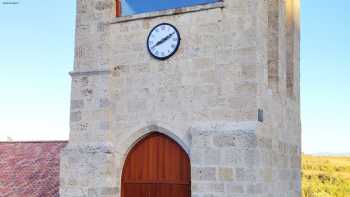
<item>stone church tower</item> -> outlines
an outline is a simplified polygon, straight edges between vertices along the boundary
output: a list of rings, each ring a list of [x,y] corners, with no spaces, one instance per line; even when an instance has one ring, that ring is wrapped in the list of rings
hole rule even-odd
[[[70,142],[61,154],[60,181],[60,197],[78,196],[125,197],[279,197],[300,197],[300,175],[301,139],[299,81],[299,0],[236,0],[210,1],[178,8],[123,15],[123,2],[112,0],[77,0],[76,43],[74,69],[70,74],[72,78],[70,132]],[[180,45],[170,58],[160,60],[151,55],[153,49],[165,46],[172,34],[159,40],[157,44],[147,49],[151,42],[147,40],[150,33],[156,25],[170,23],[178,32],[178,39],[172,39]],[[148,1],[136,1],[145,5]]]

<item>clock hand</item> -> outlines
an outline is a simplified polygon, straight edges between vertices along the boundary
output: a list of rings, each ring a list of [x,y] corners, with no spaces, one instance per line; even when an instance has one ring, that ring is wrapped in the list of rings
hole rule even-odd
[[[154,48],[162,43],[162,40],[161,40],[159,41],[155,44],[155,45],[151,47],[151,49],[155,49]]]
[[[176,33],[174,32],[170,34],[159,41],[152,47],[150,48],[153,49],[157,46],[163,43],[167,40],[173,35]]]
[[[174,32],[170,34],[164,38],[163,42],[164,42],[170,38],[171,36],[175,34],[175,32]]]

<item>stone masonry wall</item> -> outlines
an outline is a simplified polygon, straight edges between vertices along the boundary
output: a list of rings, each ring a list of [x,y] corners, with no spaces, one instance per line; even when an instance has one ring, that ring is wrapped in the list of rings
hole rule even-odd
[[[299,18],[300,0],[268,0],[268,7],[260,6],[261,10],[268,9],[267,13],[262,11],[258,21],[258,36],[266,36],[266,39],[259,39],[258,50],[259,57],[258,62],[258,99],[257,104],[259,108],[264,110],[264,122],[258,126],[257,131],[258,138],[263,138],[268,140],[271,145],[264,154],[266,158],[271,158],[271,165],[265,165],[266,172],[271,175],[271,181],[265,181],[265,188],[272,188],[270,192],[272,196],[300,196],[301,184],[300,172],[301,164],[301,136],[299,82],[299,44],[300,40],[299,31]],[[290,95],[288,88],[287,79],[292,80],[294,91],[294,95]],[[295,32],[291,36],[287,29],[294,29]],[[286,10],[292,10],[293,16],[286,13]],[[288,55],[290,50],[294,50],[294,56]],[[291,46],[289,39],[292,36],[294,42]],[[293,73],[288,71],[288,67],[294,69]],[[276,61],[278,67],[274,69]],[[295,26],[292,28],[287,26],[289,25]],[[264,13],[269,15],[264,17]],[[289,76],[290,72],[294,75]]]
[[[276,33],[271,40],[268,23],[271,6],[275,6],[276,0],[226,0],[212,5],[142,14],[140,18],[132,16],[116,19],[114,15],[114,0],[77,0],[76,46],[74,71],[72,71],[71,120],[70,142],[61,155],[60,196],[104,196],[113,197],[120,196],[120,180],[124,161],[129,151],[137,141],[152,131],[157,131],[168,135],[180,144],[191,158],[192,197],[267,197],[300,196],[300,136],[299,95],[288,97],[286,87],[285,65],[286,37],[280,34],[278,39],[279,56],[269,56],[269,46],[276,43]],[[148,53],[146,46],[147,35],[153,26],[166,21],[177,27],[182,38],[180,47],[176,54],[167,61],[154,60]],[[279,85],[269,86],[268,71],[268,60],[274,58],[273,62],[279,62]],[[260,123],[257,119],[258,108],[264,110],[264,121]],[[282,16],[284,11],[285,0],[280,0],[278,6]],[[295,93],[299,92],[298,88],[299,78],[295,75]],[[280,27],[284,25],[284,18],[279,16]],[[299,69],[298,59],[296,55],[295,71]],[[294,41],[297,47],[300,38],[296,37]],[[279,91],[271,90],[271,87],[278,87]]]

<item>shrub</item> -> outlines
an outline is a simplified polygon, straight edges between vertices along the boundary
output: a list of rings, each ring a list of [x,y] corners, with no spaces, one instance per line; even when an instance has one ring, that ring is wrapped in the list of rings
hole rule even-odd
[[[350,197],[350,158],[344,157],[318,157],[303,155],[302,164],[302,196],[305,197]]]

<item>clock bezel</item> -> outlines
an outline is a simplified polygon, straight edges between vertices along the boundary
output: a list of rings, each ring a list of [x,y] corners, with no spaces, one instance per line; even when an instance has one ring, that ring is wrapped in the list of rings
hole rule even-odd
[[[160,60],[164,60],[168,59],[174,55],[177,51],[180,46],[181,40],[180,34],[177,28],[173,25],[169,23],[161,23],[152,28],[148,35],[146,44],[149,54],[154,58]],[[176,46],[173,52],[172,52],[168,55],[164,57],[159,57],[153,54],[150,48],[149,44],[149,40],[152,33],[157,27],[161,26],[162,25],[168,25],[172,27],[175,31],[178,37],[178,41]]]

